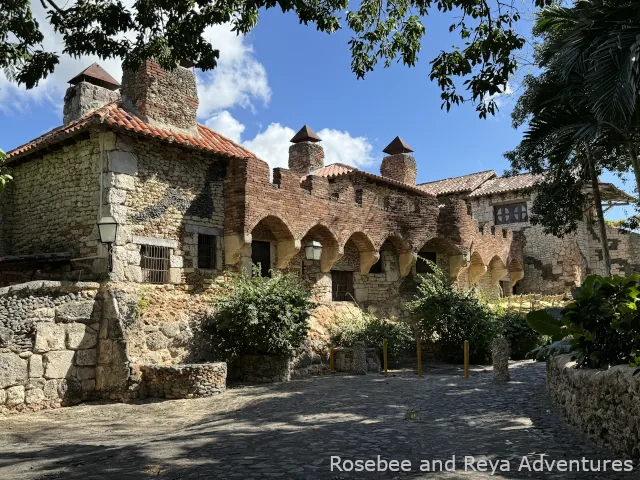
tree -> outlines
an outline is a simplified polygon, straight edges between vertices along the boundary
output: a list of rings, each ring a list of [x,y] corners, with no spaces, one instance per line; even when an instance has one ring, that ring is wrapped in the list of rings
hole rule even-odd
[[[13,180],[13,178],[9,172],[3,164],[6,159],[6,155],[4,151],[0,148],[0,192],[7,186],[9,182]]]
[[[127,67],[136,68],[142,60],[152,58],[168,69],[174,68],[178,61],[191,60],[198,69],[207,70],[216,68],[219,50],[202,36],[208,26],[230,23],[237,34],[246,34],[257,25],[260,10],[278,7],[284,12],[294,12],[302,24],[314,23],[319,31],[332,33],[347,26],[354,34],[349,42],[352,58],[352,71],[361,79],[380,62],[388,67],[395,59],[413,67],[418,59],[422,39],[426,31],[421,19],[435,9],[441,12],[459,11],[460,18],[450,26],[450,32],[458,32],[462,47],[441,52],[431,63],[430,79],[436,81],[440,88],[443,108],[469,101],[474,102],[481,118],[494,113],[497,107],[494,96],[506,89],[508,80],[517,67],[515,52],[525,44],[525,38],[516,32],[515,26],[521,15],[514,0],[507,2],[490,0],[361,0],[357,10],[347,12],[344,19],[340,16],[349,6],[348,0],[134,0],[130,7],[121,0],[77,0],[59,7],[56,0],[40,0],[55,31],[61,34],[64,42],[63,53],[75,56],[93,54],[102,58],[121,57]],[[45,39],[32,13],[29,0],[6,0],[0,13],[0,65],[14,81],[32,88],[54,71],[59,61],[59,53],[48,51],[43,44]],[[530,0],[535,6],[541,6],[553,0]],[[465,78],[462,89],[455,84],[456,77]]]

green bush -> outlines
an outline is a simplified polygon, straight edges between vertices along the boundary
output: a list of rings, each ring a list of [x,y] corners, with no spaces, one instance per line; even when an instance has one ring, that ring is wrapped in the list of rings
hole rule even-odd
[[[516,312],[507,312],[499,316],[499,320],[502,328],[502,335],[509,341],[511,358],[515,360],[521,360],[526,358],[527,353],[547,343],[545,337],[529,327],[523,314]]]
[[[332,342],[335,346],[344,347],[351,347],[356,342],[364,342],[365,346],[370,347],[382,348],[384,338],[388,339],[388,358],[399,358],[405,353],[413,348],[415,344],[415,338],[411,327],[402,321],[394,321],[384,318],[379,318],[373,314],[359,310],[346,314],[339,318],[330,330]]]
[[[218,356],[227,360],[243,354],[263,354],[283,356],[291,356],[304,340],[307,334],[310,311],[314,305],[310,300],[311,295],[296,275],[273,272],[273,278],[231,274],[227,294],[220,297],[214,302],[215,313],[206,323],[205,328],[210,335],[212,346]]]
[[[556,339],[572,335],[571,343],[576,356],[579,367],[601,368],[625,363],[634,366],[640,366],[640,275],[604,277],[593,275],[586,278],[581,287],[573,292],[574,300],[561,310],[560,315],[556,317],[544,311],[536,311],[527,315],[527,322],[536,330],[553,334]]]
[[[444,361],[463,362],[463,340],[469,340],[470,361],[474,363],[485,363],[491,360],[491,342],[499,331],[495,314],[486,303],[482,302],[473,290],[465,291],[454,287],[448,277],[435,264],[431,263],[432,272],[421,276],[418,285],[418,294],[415,300],[408,303],[407,307],[415,317],[422,333],[423,339],[437,342],[441,345]]]

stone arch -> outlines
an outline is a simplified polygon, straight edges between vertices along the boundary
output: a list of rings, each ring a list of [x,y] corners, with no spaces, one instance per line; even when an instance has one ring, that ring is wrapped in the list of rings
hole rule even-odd
[[[484,261],[481,255],[478,251],[472,252],[468,269],[468,279],[470,285],[476,285],[478,281],[481,277],[487,273],[487,266]]]
[[[494,255],[490,261],[488,265],[488,269],[491,275],[491,283],[496,284],[499,280],[507,275],[508,271],[506,266],[502,258],[498,255]]]
[[[510,281],[510,292],[512,291],[514,286],[524,277],[524,269],[521,263],[517,259],[512,259],[509,263],[508,270],[508,274]]]
[[[360,261],[359,266],[360,273],[364,275],[368,274],[370,269],[380,258],[380,254],[373,242],[364,232],[358,231],[352,233],[343,245],[343,249],[345,244],[350,241],[355,244],[359,252]]]
[[[300,241],[295,239],[293,234],[287,223],[279,217],[274,215],[267,215],[255,223],[250,232],[251,242],[258,241],[265,241],[271,243],[274,251],[272,256],[276,258],[270,263],[278,268],[285,268],[292,257],[294,257],[300,248]]]
[[[307,242],[315,240],[319,242],[322,246],[322,251],[320,263],[321,272],[326,273],[330,271],[332,266],[341,258],[344,252],[344,245],[340,244],[334,232],[328,227],[321,223],[317,223],[307,230],[300,240],[300,247],[303,248]]]
[[[384,243],[388,242],[392,244],[398,255],[398,259],[399,273],[401,277],[407,276],[411,271],[417,260],[417,253],[413,249],[411,243],[396,233],[388,233],[385,238],[384,236],[378,246],[378,250],[381,249]]]
[[[451,279],[456,279],[461,270],[465,265],[464,257],[462,249],[447,238],[439,237],[433,237],[425,242],[420,248],[418,252],[418,256],[428,258],[435,255],[435,258],[431,258],[440,268],[444,272],[449,275]],[[416,273],[420,273],[420,257],[416,262]]]

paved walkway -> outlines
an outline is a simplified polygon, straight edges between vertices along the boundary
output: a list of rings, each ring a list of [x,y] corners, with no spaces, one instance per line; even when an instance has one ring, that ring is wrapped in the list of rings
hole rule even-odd
[[[446,479],[531,478],[638,479],[638,466],[633,473],[577,473],[518,471],[522,456],[529,455],[531,467],[540,454],[546,454],[548,461],[586,458],[593,461],[617,458],[565,424],[559,412],[552,406],[544,388],[544,364],[520,363],[512,367],[512,383],[494,386],[489,373],[476,372],[466,381],[453,369],[429,372],[421,379],[407,373],[385,378],[377,375],[324,377],[275,385],[232,389],[216,398],[127,404],[87,405],[32,414],[0,418],[0,479],[14,480],[27,479],[254,479],[431,478]],[[375,459],[380,454],[384,460],[411,461],[411,473],[363,473],[330,471],[330,456],[340,456],[343,468],[350,465],[343,460]],[[465,471],[464,455],[480,459],[507,460],[511,471]],[[455,454],[458,466],[455,472],[420,472],[421,460],[448,460]]]

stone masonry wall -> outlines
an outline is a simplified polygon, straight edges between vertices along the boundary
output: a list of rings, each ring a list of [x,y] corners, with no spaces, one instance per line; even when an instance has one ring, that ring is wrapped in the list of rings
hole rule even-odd
[[[142,375],[142,384],[139,391],[140,398],[150,397],[172,399],[205,397],[223,393],[226,389],[227,364],[223,362],[201,364],[190,364],[170,366],[160,366],[154,365],[141,367]]]
[[[96,224],[98,219],[99,191],[100,138],[98,134],[27,162],[10,165],[14,179],[2,196],[2,232],[0,236],[4,241],[1,251],[2,255],[18,255],[42,253],[70,252],[74,258],[94,256],[100,252]],[[80,271],[85,267],[91,273],[91,262],[73,262],[71,268]],[[79,274],[67,271],[67,276],[77,279]],[[86,274],[80,278],[87,278]]]
[[[66,124],[82,117],[86,114],[96,109],[121,99],[119,91],[113,91],[103,87],[95,85],[85,81],[83,81],[69,87],[65,93],[63,113],[63,123]]]
[[[109,163],[105,178],[106,192],[105,197],[106,207],[118,222],[120,234],[114,250],[112,281],[145,281],[141,267],[141,245],[165,246],[170,248],[168,282],[196,284],[220,274],[223,267],[223,241],[224,209],[223,186],[227,161],[202,153],[159,144],[155,142],[119,135],[109,146]],[[198,237],[203,234],[216,236],[216,269],[198,269]]]
[[[0,289],[0,413],[29,411],[71,404],[95,397],[96,380],[97,348],[101,314],[100,303],[96,301],[99,285],[95,283],[78,283],[72,284],[47,281],[37,281]]]
[[[558,355],[547,360],[547,386],[552,398],[560,406],[569,422],[588,434],[593,440],[610,448],[619,453],[635,458],[640,455],[640,388],[640,378],[634,374],[636,368],[623,365],[613,367],[605,371],[590,369],[575,369],[575,362],[571,361],[571,355]]]

